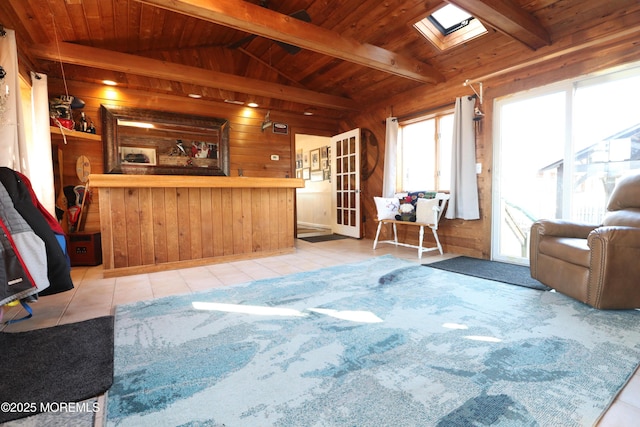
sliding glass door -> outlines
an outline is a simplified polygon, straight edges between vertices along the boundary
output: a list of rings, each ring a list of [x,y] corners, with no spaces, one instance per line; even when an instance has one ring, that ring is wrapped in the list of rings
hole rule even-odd
[[[640,169],[640,113],[636,106],[640,95],[640,68],[634,68],[621,72],[569,82],[495,101],[496,137],[494,144],[493,220],[492,227],[492,259],[523,264],[528,264],[529,231],[532,223],[539,218],[560,218],[595,224],[599,224],[602,220],[610,193],[618,180],[634,169]]]

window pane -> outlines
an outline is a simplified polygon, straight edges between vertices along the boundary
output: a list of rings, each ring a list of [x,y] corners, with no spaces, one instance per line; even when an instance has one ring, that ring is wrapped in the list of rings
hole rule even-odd
[[[410,124],[403,127],[402,134],[402,145],[403,191],[412,191],[431,190],[435,189],[435,120],[432,119]]]
[[[472,15],[465,11],[451,4],[447,4],[447,5],[438,10],[431,15],[444,29],[447,29],[458,25],[464,21],[471,19]]]

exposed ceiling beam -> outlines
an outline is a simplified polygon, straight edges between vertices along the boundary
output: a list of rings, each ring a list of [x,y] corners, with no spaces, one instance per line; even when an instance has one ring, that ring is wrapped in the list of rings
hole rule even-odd
[[[36,45],[32,47],[31,52],[37,58],[95,68],[127,73],[214,88],[267,97],[336,110],[359,110],[357,103],[350,99],[316,92],[305,89],[270,83],[259,80],[179,64],[102,49],[62,42],[57,44],[43,45]]]
[[[536,18],[508,0],[445,0],[466,11],[483,22],[501,32],[519,41],[534,50],[551,45],[551,38],[546,29],[540,24]]]
[[[430,65],[395,53],[373,45],[361,43],[354,39],[342,36],[329,30],[241,0],[136,0],[141,2],[207,21],[296,46],[346,61],[425,83],[436,84],[444,81],[444,75]]]

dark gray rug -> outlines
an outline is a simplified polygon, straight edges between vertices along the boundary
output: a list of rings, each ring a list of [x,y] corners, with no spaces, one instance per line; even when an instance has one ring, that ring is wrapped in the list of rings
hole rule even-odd
[[[0,423],[25,417],[51,409],[56,410],[59,405],[84,400],[104,393],[113,383],[113,342],[114,320],[113,316],[105,316],[85,321],[29,331],[13,333],[0,333],[1,362],[0,367],[0,401],[4,405],[0,413]]]
[[[501,262],[462,256],[441,261],[423,265],[425,266],[496,281],[541,290],[549,290],[551,289],[535,279],[531,278],[529,267]]]
[[[337,234],[328,234],[326,235],[313,236],[305,237],[298,237],[298,239],[306,241],[312,243],[322,242],[329,241],[345,239],[349,238],[349,237]]]

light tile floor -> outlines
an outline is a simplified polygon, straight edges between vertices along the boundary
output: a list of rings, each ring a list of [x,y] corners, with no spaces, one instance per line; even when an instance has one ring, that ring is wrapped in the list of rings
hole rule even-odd
[[[102,274],[102,266],[72,268],[72,278],[75,286],[73,290],[59,294],[40,298],[33,306],[34,318],[14,324],[1,326],[4,332],[15,332],[64,324],[112,314],[116,305],[173,295],[188,293],[255,280],[322,268],[366,259],[375,256],[389,254],[418,263],[428,263],[456,256],[452,254],[440,255],[434,252],[425,253],[420,262],[417,257],[416,250],[384,244],[372,250],[372,240],[345,239],[318,243],[310,243],[296,239],[296,251],[292,254],[203,266],[178,270],[105,279]],[[640,419],[640,374],[636,373],[598,424],[601,427],[616,427],[637,426]],[[5,320],[25,315],[21,308],[15,307],[5,311]],[[98,419],[96,425],[101,426],[102,420]],[[105,404],[102,397],[101,408]]]

